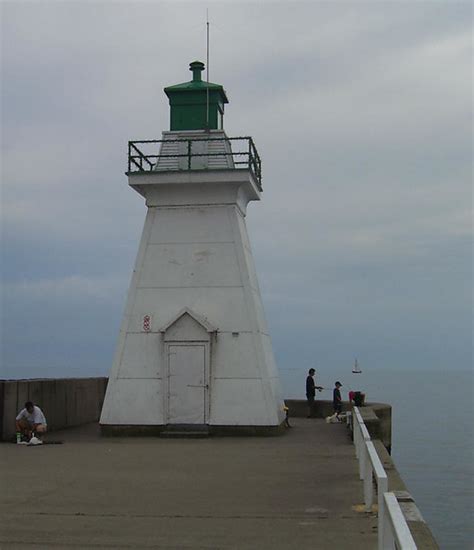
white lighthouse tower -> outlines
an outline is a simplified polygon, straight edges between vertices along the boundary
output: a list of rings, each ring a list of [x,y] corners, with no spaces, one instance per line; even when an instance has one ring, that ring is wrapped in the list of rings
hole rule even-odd
[[[163,132],[162,141],[129,142],[128,184],[146,199],[147,213],[100,420],[102,433],[160,433],[175,429],[221,433],[263,434],[278,432],[284,420],[283,401],[245,223],[247,204],[261,198],[261,166],[258,154],[251,138],[228,138],[223,129],[224,104],[229,102],[222,86],[202,81],[203,62],[191,62],[193,80],[164,89],[170,101],[170,131]]]

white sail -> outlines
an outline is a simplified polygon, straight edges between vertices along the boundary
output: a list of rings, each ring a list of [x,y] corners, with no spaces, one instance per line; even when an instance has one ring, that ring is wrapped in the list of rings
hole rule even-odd
[[[352,373],[360,373],[362,372],[358,365],[358,362],[356,358],[355,361],[352,371]]]

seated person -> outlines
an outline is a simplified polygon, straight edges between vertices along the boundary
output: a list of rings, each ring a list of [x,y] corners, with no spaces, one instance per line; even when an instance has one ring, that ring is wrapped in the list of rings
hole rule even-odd
[[[35,435],[44,434],[47,430],[47,424],[46,419],[41,409],[30,401],[25,402],[25,408],[20,411],[16,418],[16,431],[19,432],[29,440]]]

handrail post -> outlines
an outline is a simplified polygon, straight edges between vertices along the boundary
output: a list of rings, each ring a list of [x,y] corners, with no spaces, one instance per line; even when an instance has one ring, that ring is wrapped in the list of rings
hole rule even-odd
[[[351,411],[347,411],[346,416],[346,422],[348,426],[349,429],[353,431],[353,424],[352,413]]]
[[[393,492],[387,492],[383,494],[384,507],[386,512],[383,527],[383,537],[379,541],[384,546],[378,548],[385,550],[392,550],[396,548],[404,550],[417,550],[417,546],[406,521],[396,497]]]
[[[380,521],[380,516],[379,514],[378,531],[378,550],[395,550],[395,540],[390,520],[389,513],[385,514],[382,521]],[[382,523],[382,530],[379,528]]]
[[[388,490],[388,481],[387,477],[377,480],[377,491],[378,513],[378,541],[379,549],[384,549],[384,532],[386,528],[386,520],[387,512],[385,509],[384,495]]]
[[[366,469],[366,464],[368,460],[368,454],[366,448],[365,442],[362,434],[362,429],[359,423],[360,436],[360,440],[359,444],[360,448],[359,453],[360,453],[359,460],[359,476],[361,480],[364,480]]]
[[[353,425],[353,436],[356,453],[356,457],[360,460],[360,442],[361,436],[358,418],[356,412],[356,408],[354,408],[352,427]]]
[[[383,544],[384,514],[385,516],[384,495],[388,490],[388,478],[382,463],[378,455],[375,447],[373,441],[367,441],[366,445],[370,459],[371,465],[376,479],[378,503],[378,536],[379,546]]]
[[[356,416],[357,419],[356,424],[357,428],[358,440],[358,456],[360,462],[361,456],[363,443],[363,439],[361,427],[359,421],[359,420]]]
[[[370,512],[372,510],[373,498],[373,487],[372,466],[368,450],[367,442],[364,442],[363,450],[364,460],[363,481],[364,479],[364,496],[365,508],[366,512]]]
[[[192,142],[189,138],[189,140],[187,140],[188,158],[188,170],[191,170],[191,146]]]

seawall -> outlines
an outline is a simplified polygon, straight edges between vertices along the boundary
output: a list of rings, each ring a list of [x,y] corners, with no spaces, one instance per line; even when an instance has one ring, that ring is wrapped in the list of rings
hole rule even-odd
[[[107,378],[101,378],[32,379],[24,380],[0,380],[0,440],[7,440],[13,437],[15,433],[15,418],[19,411],[23,408],[26,401],[30,400],[39,405],[45,413],[49,430],[56,430],[85,424],[98,421],[100,414],[107,384]]]
[[[26,401],[30,400],[39,405],[45,413],[50,431],[77,426],[98,421],[103,403],[108,380],[106,377],[95,378],[33,379],[11,380],[0,380],[0,440],[7,440],[15,436],[15,417]],[[370,403],[364,409],[364,421],[373,439],[381,440],[390,454],[391,446],[391,408],[388,404]],[[307,417],[307,405],[305,400],[284,400],[290,411],[290,417]],[[321,419],[333,414],[332,401],[316,400],[315,415]],[[343,410],[350,410],[350,404],[344,403]]]

